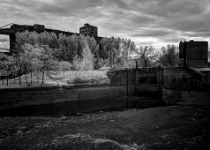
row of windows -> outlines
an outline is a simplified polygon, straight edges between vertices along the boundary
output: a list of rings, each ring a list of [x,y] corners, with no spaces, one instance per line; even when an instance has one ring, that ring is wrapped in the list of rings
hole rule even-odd
[[[97,34],[97,33],[86,31],[87,32],[82,31],[82,32],[79,33],[91,34]]]
[[[96,31],[84,30],[80,30],[80,32],[92,32],[95,33],[93,32],[98,33]]]
[[[87,31],[97,32],[97,30],[93,30],[92,28],[92,30],[86,29],[80,29],[80,32],[84,31],[82,32]]]
[[[97,28],[95,27],[88,26],[86,27],[82,27],[79,29],[88,29],[97,30]]]

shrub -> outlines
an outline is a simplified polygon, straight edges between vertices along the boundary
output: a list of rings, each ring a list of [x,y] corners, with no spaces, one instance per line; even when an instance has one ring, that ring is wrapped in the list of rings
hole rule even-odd
[[[87,83],[96,84],[109,84],[110,82],[110,80],[109,79],[104,77],[92,78],[78,77],[77,77],[72,80],[67,80],[67,83],[70,84],[89,84]]]
[[[85,80],[79,77],[76,77],[73,81],[74,84],[82,84],[87,83],[87,80]]]

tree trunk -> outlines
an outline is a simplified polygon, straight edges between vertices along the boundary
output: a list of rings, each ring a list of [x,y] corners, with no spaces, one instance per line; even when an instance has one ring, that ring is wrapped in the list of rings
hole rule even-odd
[[[32,67],[31,69],[31,86],[32,84]]]
[[[44,70],[42,73],[42,84],[44,84]]]
[[[14,71],[13,74],[14,86],[16,83],[16,81],[15,76],[16,78],[15,74],[15,70],[12,71]]]
[[[18,75],[19,81],[19,85],[23,84],[21,82],[21,72],[19,68]]]
[[[26,75],[24,75],[25,82],[26,86],[28,83]]]
[[[39,74],[37,72],[37,84],[39,81]]]
[[[8,85],[8,74],[7,76],[7,87]]]
[[[111,52],[110,53],[110,67],[112,70],[112,63]]]
[[[19,75],[19,85],[21,85],[21,78],[19,73],[18,77]]]
[[[14,86],[16,84],[15,75],[14,76]]]

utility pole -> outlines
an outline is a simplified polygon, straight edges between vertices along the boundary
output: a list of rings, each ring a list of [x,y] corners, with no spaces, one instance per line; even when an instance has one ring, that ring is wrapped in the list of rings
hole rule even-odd
[[[112,70],[112,55],[111,54],[112,52],[110,50],[110,67]]]

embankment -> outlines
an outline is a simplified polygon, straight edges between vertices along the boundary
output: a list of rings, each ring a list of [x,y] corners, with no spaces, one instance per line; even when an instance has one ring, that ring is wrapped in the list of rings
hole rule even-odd
[[[44,115],[50,116],[51,115],[55,116],[66,115],[72,115],[81,112],[91,112],[103,110],[119,110],[124,109],[130,107],[146,107],[156,105],[160,102],[160,97],[158,87],[154,86],[148,86],[139,85],[135,92],[134,86],[130,86],[128,93],[130,97],[124,97],[127,95],[125,86],[91,85],[93,86],[87,85],[75,86],[65,86],[59,87],[55,86],[47,87],[34,87],[24,88],[2,89],[0,91],[0,116],[22,116],[33,115],[37,116]],[[148,97],[144,95],[139,98],[131,97],[136,93],[142,93],[142,90],[144,94],[147,93]]]

